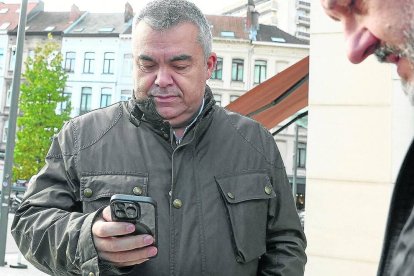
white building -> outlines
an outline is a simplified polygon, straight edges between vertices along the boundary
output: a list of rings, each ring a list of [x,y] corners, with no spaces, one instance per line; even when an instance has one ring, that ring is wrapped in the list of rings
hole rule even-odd
[[[125,70],[123,57],[127,54],[121,42],[125,40],[120,38],[121,34],[125,32],[130,26],[133,15],[129,13],[126,17],[124,13],[103,14],[95,13],[86,13],[78,22],[65,31],[62,43],[62,53],[64,57],[64,66],[69,75],[64,93],[69,96],[72,108],[72,116],[83,114],[93,109],[104,107],[119,101],[121,97],[117,87],[118,81],[131,76],[131,71]]]
[[[5,143],[7,138],[8,118],[11,96],[11,81],[15,65],[16,43],[10,40],[8,32],[14,31],[18,23],[20,14],[20,4],[7,4],[0,1],[0,151],[4,151],[5,147]],[[37,3],[28,3],[27,10],[27,17],[29,21],[41,11],[43,10],[43,2]]]
[[[310,40],[310,13],[311,7],[310,0],[254,0],[256,1],[238,0],[233,4],[226,7],[222,10],[223,15],[243,16],[245,15],[249,4],[254,4],[256,9],[260,13],[259,22],[265,24],[274,25],[292,35],[305,40]]]

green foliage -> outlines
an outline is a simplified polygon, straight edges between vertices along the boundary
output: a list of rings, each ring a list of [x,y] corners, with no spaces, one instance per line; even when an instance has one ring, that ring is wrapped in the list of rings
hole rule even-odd
[[[20,116],[17,120],[17,139],[14,154],[14,158],[13,179],[24,179],[28,180],[33,175],[37,173],[44,164],[44,159],[49,149],[52,138],[70,117],[71,104],[68,104],[66,109],[57,114],[56,109],[63,102],[68,100],[63,94],[67,77],[67,74],[62,66],[62,57],[59,45],[50,36],[46,43],[36,46],[34,57],[28,57],[25,63],[26,70],[23,76],[25,79],[22,84],[19,105]]]

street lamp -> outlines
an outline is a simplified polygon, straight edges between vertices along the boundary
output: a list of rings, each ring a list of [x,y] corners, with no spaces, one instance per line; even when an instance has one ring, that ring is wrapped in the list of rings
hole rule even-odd
[[[15,143],[16,129],[16,124],[18,109],[18,102],[20,90],[20,83],[22,62],[22,58],[25,34],[27,4],[28,0],[22,0],[19,21],[17,37],[16,62],[13,75],[11,100],[9,116],[7,139],[5,157],[4,170],[2,182],[2,191],[0,199],[0,234],[0,259],[0,266],[4,266],[8,263],[5,262],[5,255],[7,236],[7,230],[9,206],[9,201],[12,183],[12,178],[13,156]]]

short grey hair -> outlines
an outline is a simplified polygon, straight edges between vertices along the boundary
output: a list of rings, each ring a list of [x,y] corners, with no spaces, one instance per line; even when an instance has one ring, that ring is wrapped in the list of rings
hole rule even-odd
[[[212,36],[209,23],[206,18],[199,8],[194,4],[185,0],[156,0],[149,3],[134,17],[133,24],[133,31],[139,22],[143,20],[146,23],[153,29],[161,31],[167,30],[181,23],[185,23],[186,22],[191,23],[197,26],[199,30],[198,41],[201,44],[206,60],[212,51]]]

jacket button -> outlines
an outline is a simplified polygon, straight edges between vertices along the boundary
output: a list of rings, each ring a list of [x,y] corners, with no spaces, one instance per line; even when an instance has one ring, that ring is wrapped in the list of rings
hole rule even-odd
[[[94,276],[96,275],[92,272],[91,272],[87,275],[90,276]]]
[[[90,198],[93,194],[93,193],[92,189],[88,188],[85,188],[83,192],[84,196],[88,198]]]
[[[233,195],[231,192],[228,192],[227,195],[230,199],[235,199],[234,193]]]
[[[266,185],[265,188],[265,192],[268,196],[269,195],[272,193],[272,186],[268,185]]]
[[[140,196],[144,193],[143,192],[142,188],[137,186],[138,187],[134,187],[133,190],[133,194],[139,196]]]
[[[182,206],[182,201],[180,199],[176,199],[173,201],[173,205],[176,209],[180,209]]]

